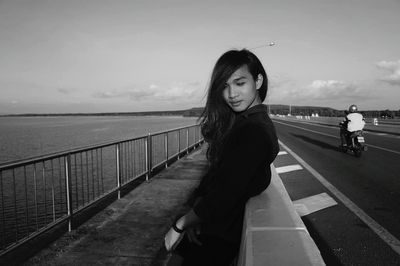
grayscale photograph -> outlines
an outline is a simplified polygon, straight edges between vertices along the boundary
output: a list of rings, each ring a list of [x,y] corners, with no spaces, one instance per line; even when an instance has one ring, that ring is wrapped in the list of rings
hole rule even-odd
[[[47,266],[127,265],[140,266],[327,266],[400,265],[400,0],[350,0],[346,1],[306,0],[111,0],[0,0],[0,265]]]

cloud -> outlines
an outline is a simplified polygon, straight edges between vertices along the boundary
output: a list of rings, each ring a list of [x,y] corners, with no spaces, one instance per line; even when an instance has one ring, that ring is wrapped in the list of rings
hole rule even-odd
[[[173,100],[182,101],[186,101],[196,99],[200,97],[203,92],[203,91],[200,87],[200,83],[194,82],[191,83],[177,83],[165,88],[157,87],[155,90],[153,97],[158,100],[168,101]]]
[[[283,86],[291,84],[294,81],[289,78],[289,77],[282,75],[272,75],[268,76],[268,86],[269,90],[272,89],[278,88]]]
[[[400,60],[396,61],[381,61],[376,64],[377,67],[386,71],[390,72],[390,74],[380,79],[380,80],[388,83],[392,85],[400,85]]]
[[[308,97],[315,99],[322,100],[327,100],[345,98],[358,98],[364,95],[360,95],[360,89],[354,84],[336,80],[314,80],[308,87],[305,93]]]
[[[362,87],[357,84],[338,80],[315,80],[307,85],[300,85],[293,81],[288,81],[283,80],[279,81],[275,81],[275,85],[279,87],[272,87],[269,100],[276,103],[288,103],[311,104],[317,105],[322,103],[326,104],[343,103],[351,101],[356,101],[374,98],[375,100],[377,96],[375,91],[370,88]]]
[[[152,92],[153,88],[149,88],[148,90],[142,90],[134,88],[132,89],[121,90],[117,90],[102,92],[98,92],[93,95],[96,98],[108,99],[113,98],[124,98],[135,99],[139,101],[144,98],[151,96],[154,93]]]
[[[199,82],[191,82],[189,83],[176,83],[166,87],[152,84],[147,87],[141,88],[130,88],[110,91],[102,92],[98,92],[93,95],[96,98],[110,99],[111,98],[128,98],[133,101],[142,101],[146,100],[157,101],[174,101],[179,102],[183,101],[186,102],[200,99],[204,91],[202,90]]]
[[[62,94],[66,94],[66,95],[71,93],[75,91],[75,89],[69,88],[58,88],[57,91]]]

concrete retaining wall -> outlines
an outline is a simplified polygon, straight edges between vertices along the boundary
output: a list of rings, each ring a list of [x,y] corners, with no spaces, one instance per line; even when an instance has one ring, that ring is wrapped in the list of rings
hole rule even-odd
[[[295,210],[292,202],[283,184],[274,167],[271,165],[272,178],[270,186],[261,194],[250,199],[246,206],[242,237],[242,241],[237,266],[294,265],[325,265],[320,253],[312,238],[310,236],[303,222]]]

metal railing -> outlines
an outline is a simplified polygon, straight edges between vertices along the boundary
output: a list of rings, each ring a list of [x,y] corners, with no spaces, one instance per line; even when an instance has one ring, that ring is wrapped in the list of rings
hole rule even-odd
[[[167,167],[170,161],[177,158],[203,142],[199,124],[150,134],[126,140],[109,142],[98,145],[75,149],[0,165],[0,256],[5,254],[31,239],[60,224],[67,222],[69,230],[71,230],[74,216],[113,193],[118,193],[118,198],[120,198],[121,189],[137,178],[144,177],[148,180],[155,169],[163,166]]]

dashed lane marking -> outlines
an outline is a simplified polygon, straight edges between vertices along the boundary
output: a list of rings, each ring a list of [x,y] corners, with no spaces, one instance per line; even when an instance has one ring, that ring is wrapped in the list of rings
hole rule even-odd
[[[336,205],[337,205],[337,202],[331,197],[326,193],[321,193],[316,195],[308,197],[294,201],[293,202],[294,205],[296,210],[300,216],[304,216],[317,211]]]
[[[289,154],[285,151],[281,151],[277,154],[280,155],[282,155]]]
[[[342,193],[328,181],[320,174],[295,153],[279,140],[278,139],[279,144],[290,154],[306,169],[324,186],[351,211],[367,225],[388,245],[398,254],[400,255],[400,241],[372,218],[369,216],[360,208]]]
[[[334,135],[324,133],[309,129],[304,128],[297,126],[285,123],[277,121],[274,122],[279,123],[288,126],[300,129],[322,135],[339,139],[339,137]],[[366,146],[371,147],[382,150],[389,152],[391,152],[400,155],[400,152],[398,151],[393,150],[384,148],[370,144],[366,144]]]
[[[278,174],[283,173],[299,170],[303,169],[300,165],[296,164],[297,165],[291,165],[279,167],[276,168],[276,170]]]

